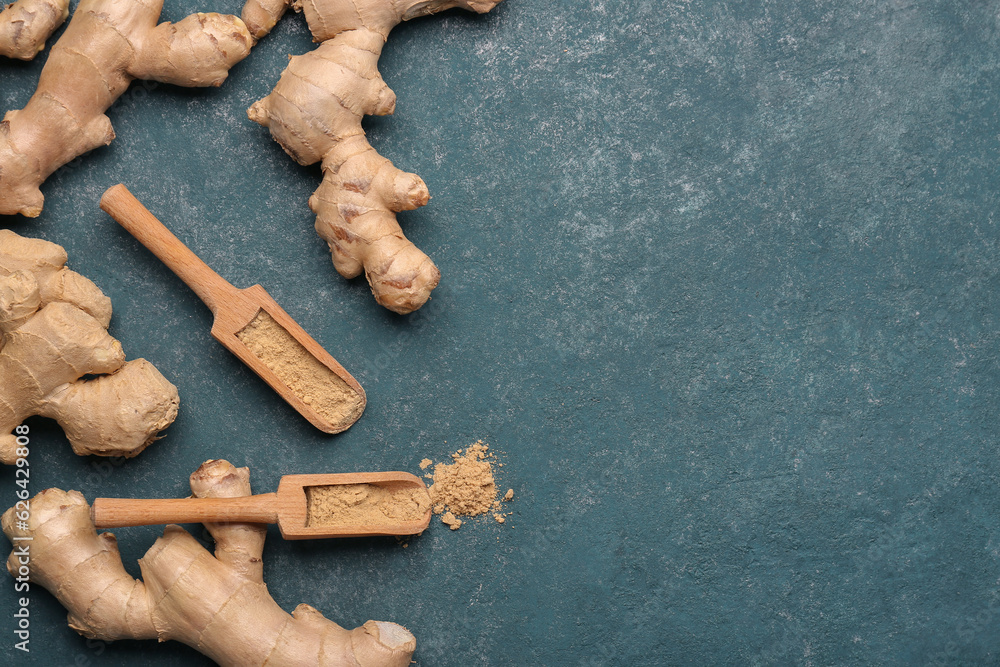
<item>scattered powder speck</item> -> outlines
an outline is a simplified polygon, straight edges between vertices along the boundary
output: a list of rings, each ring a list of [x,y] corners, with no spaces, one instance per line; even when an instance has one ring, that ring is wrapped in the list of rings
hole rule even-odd
[[[459,517],[472,517],[491,513],[498,523],[505,523],[505,516],[501,511],[501,503],[513,499],[513,490],[508,490],[502,499],[498,498],[498,494],[493,467],[499,464],[487,444],[479,440],[464,450],[460,450],[451,455],[451,462],[436,463],[430,476],[433,482],[429,489],[434,513],[441,516],[441,521],[455,531],[464,523]],[[430,460],[424,459],[419,466],[423,469],[432,464]]]
[[[421,470],[425,470],[425,469],[433,464],[433,460],[426,458],[424,458],[419,464],[419,466]]]
[[[421,488],[386,483],[382,484],[350,484],[307,487],[307,526],[361,526],[374,527],[395,525],[401,522],[418,521],[424,518],[431,504],[427,491]]]
[[[237,333],[237,338],[281,380],[296,395],[320,415],[335,426],[352,423],[356,420],[363,408],[363,404],[357,392],[335,373],[317,359],[282,326],[262,309],[250,323]]]

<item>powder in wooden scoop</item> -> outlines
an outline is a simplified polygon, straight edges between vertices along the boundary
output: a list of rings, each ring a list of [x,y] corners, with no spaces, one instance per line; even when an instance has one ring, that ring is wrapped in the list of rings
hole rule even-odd
[[[301,399],[321,416],[333,425],[355,422],[363,407],[357,393],[340,377],[306,350],[291,334],[262,309],[249,324],[236,334],[243,344]]]
[[[459,516],[476,516],[492,512],[497,523],[505,523],[504,515],[500,512],[501,506],[493,471],[494,456],[481,440],[463,450],[452,453],[452,463],[439,463],[434,468],[432,477],[433,483],[429,489],[434,513],[441,515],[441,521],[456,531],[463,523]],[[509,501],[513,496],[513,491],[509,490],[502,500]],[[421,468],[427,467],[421,461]]]
[[[374,527],[396,525],[402,522],[421,521],[432,504],[426,489],[406,485],[382,484],[350,484],[306,487],[307,505],[307,526],[361,526]]]

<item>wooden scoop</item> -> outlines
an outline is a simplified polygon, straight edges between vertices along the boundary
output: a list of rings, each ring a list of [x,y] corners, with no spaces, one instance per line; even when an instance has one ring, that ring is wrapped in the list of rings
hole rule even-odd
[[[316,427],[327,433],[337,433],[347,429],[361,416],[366,404],[366,395],[359,383],[288,315],[260,285],[239,290],[217,274],[180,241],[132,195],[124,185],[117,185],[104,192],[100,206],[162,261],[198,295],[215,316],[211,334],[274,389],[286,401]]]
[[[418,476],[404,472],[375,473],[319,474],[287,475],[282,477],[276,493],[230,498],[144,499],[124,499],[96,498],[91,506],[91,518],[97,528],[201,522],[224,523],[240,522],[277,524],[283,537],[290,540],[318,538],[419,534],[428,527],[431,516],[431,502],[424,483]],[[336,514],[322,517],[320,522],[309,513],[317,507],[306,489],[324,489],[335,486],[361,484],[379,487],[394,495],[412,492],[426,502],[427,511],[418,518],[409,520],[395,519],[383,515],[379,520],[366,523],[339,520]],[[412,506],[412,500],[403,499]]]

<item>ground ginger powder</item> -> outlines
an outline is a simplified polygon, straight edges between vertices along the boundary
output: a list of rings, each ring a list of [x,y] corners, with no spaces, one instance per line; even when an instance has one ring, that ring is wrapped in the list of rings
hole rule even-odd
[[[307,527],[360,526],[373,527],[396,525],[402,522],[423,520],[432,503],[425,489],[389,484],[367,484],[363,483],[307,487]]]
[[[249,324],[236,334],[240,341],[278,377],[295,394],[327,421],[334,425],[354,422],[363,408],[356,391],[334,372],[317,359],[282,326],[262,309]]]
[[[471,517],[491,513],[498,523],[505,523],[504,515],[500,512],[501,506],[493,470],[495,457],[489,450],[489,446],[480,441],[451,455],[452,463],[441,462],[434,466],[432,475],[428,475],[433,482],[429,489],[434,513],[441,516],[441,521],[456,531],[464,522],[458,517],[467,516]],[[513,490],[509,490],[502,500],[507,501],[513,497]],[[426,459],[420,463],[422,468],[427,468],[430,462]]]

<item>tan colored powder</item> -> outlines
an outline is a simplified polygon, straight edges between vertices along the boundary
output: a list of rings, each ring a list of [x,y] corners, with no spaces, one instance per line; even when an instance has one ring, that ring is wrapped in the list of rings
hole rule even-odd
[[[504,515],[500,511],[501,507],[493,471],[495,457],[489,450],[489,446],[480,441],[451,455],[452,463],[438,463],[433,470],[433,483],[429,488],[434,514],[442,515],[441,520],[453,530],[457,530],[463,523],[459,516],[476,516],[491,513],[498,523],[505,523]],[[513,496],[513,490],[509,490],[503,500],[510,500]],[[421,468],[427,467],[421,461]]]
[[[236,335],[242,343],[277,376],[296,395],[326,420],[336,426],[355,421],[363,408],[357,392],[335,373],[313,356],[283,327],[262,309],[253,320]]]
[[[353,484],[307,487],[307,526],[359,526],[374,527],[394,525],[401,522],[418,521],[423,519],[432,504],[426,489],[387,483],[383,484]]]
[[[423,470],[433,464],[433,463],[432,459],[424,458],[419,464],[420,469]]]

